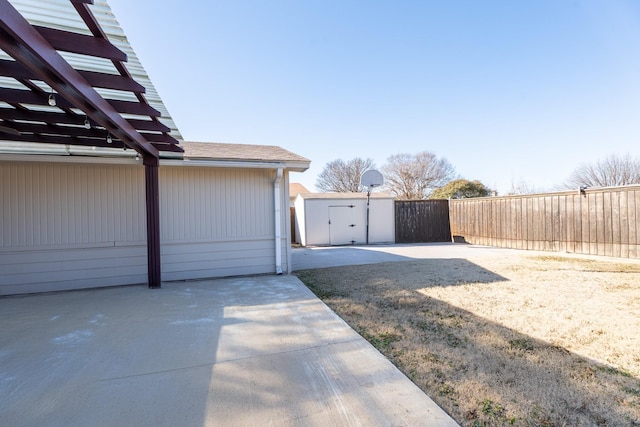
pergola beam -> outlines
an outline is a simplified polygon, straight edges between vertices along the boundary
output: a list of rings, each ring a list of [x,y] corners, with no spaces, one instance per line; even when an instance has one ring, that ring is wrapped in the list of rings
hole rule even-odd
[[[93,127],[87,129],[83,126],[73,126],[15,122],[6,122],[0,122],[4,126],[11,128],[23,134],[32,134],[52,136],[62,136],[86,138],[106,139],[106,131],[103,129],[97,129]],[[169,135],[157,133],[146,133],[142,133],[146,140],[152,143],[171,144],[178,144],[177,140]]]
[[[99,39],[92,36],[74,33],[62,30],[44,27],[32,26],[55,50],[73,53],[108,59],[116,61],[127,62],[127,55],[105,39]]]
[[[79,70],[78,72],[91,86],[96,87],[138,93],[145,93],[146,89],[141,85],[131,78],[119,75]],[[16,79],[37,80],[37,76],[15,61],[3,60],[0,59],[0,76],[11,77]]]
[[[26,110],[20,110],[5,108],[0,108],[0,119],[9,120],[17,120],[29,122],[38,122],[54,124],[60,124],[83,125],[86,117],[85,115],[51,112]],[[169,127],[158,121],[134,119],[127,119],[127,122],[136,129],[140,131],[148,131],[161,132],[165,133],[170,131]]]
[[[38,93],[33,91],[7,88],[0,88],[0,100],[9,103],[37,105],[38,106],[45,106],[49,105],[49,98],[50,94],[43,92]],[[160,117],[161,113],[149,105],[138,102],[107,99],[100,99],[105,100],[116,113],[138,115],[154,117]],[[61,108],[78,108],[75,102],[70,102],[59,94],[54,94],[56,105]]]
[[[90,147],[121,148],[126,148],[126,145],[121,141],[117,139],[113,139],[111,144],[107,143],[106,137],[94,138],[82,137],[66,135],[31,134],[11,135],[0,132],[0,140],[20,142],[30,142],[48,144],[85,146]]]

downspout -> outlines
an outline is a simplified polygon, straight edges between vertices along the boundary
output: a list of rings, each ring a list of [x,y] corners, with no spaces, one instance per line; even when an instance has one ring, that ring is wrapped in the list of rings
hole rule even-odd
[[[281,207],[280,184],[283,174],[283,169],[279,167],[276,171],[276,176],[274,182],[274,206],[275,228],[275,270],[277,275],[282,274],[282,253],[281,230]]]

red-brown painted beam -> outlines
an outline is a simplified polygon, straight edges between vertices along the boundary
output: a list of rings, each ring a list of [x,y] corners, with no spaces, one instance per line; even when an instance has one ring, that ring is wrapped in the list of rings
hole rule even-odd
[[[127,119],[128,122],[137,129],[140,130],[152,131],[161,132],[170,132],[171,130],[169,127],[158,121],[144,120],[131,119]]]
[[[184,152],[184,149],[180,146],[175,144],[171,144],[153,143],[153,145],[158,151],[165,152],[173,152],[180,153]]]
[[[145,184],[146,206],[147,240],[148,280],[148,287],[154,289],[161,288],[161,254],[160,231],[159,181],[158,176],[158,169],[159,163],[158,158],[144,155],[143,158],[143,163],[145,167]]]
[[[170,144],[178,144],[178,141],[170,135],[163,133],[162,134],[156,133],[152,133],[142,132],[143,136],[149,141],[155,144],[155,143]]]
[[[89,82],[94,87],[125,91],[136,93],[146,93],[146,88],[131,78],[125,76],[78,70],[79,74]]]
[[[49,97],[50,94],[42,92],[38,93],[32,91],[26,90],[7,88],[0,88],[0,101],[17,104],[28,104],[42,106],[48,105]],[[149,105],[138,102],[106,99],[104,99],[117,113],[126,114],[130,114],[154,117],[160,117],[161,113]],[[56,102],[56,106],[69,109],[74,108],[83,108],[74,102],[70,102],[59,94],[54,94]]]
[[[85,120],[85,115],[68,114],[64,113],[36,111],[11,109],[12,108],[0,108],[0,119],[11,120],[19,120],[33,122],[40,122],[54,124],[62,124],[83,125]],[[158,121],[131,119],[127,119],[127,122],[131,124],[137,130],[161,132],[170,132],[170,128]]]
[[[78,70],[78,72],[91,86],[95,87],[139,93],[144,93],[146,88],[131,78],[113,74],[108,74],[88,71]],[[0,76],[11,77],[16,79],[37,80],[37,76],[15,61],[5,60],[0,60]]]
[[[6,141],[27,142],[50,144],[66,145],[89,146],[117,148],[125,148],[125,145],[119,139],[113,139],[111,144],[106,143],[106,136],[98,138],[75,137],[59,135],[20,134],[20,136],[5,134],[0,132],[0,140]]]
[[[56,50],[102,58],[123,62],[127,62],[127,55],[105,39],[98,39],[92,36],[74,33],[46,27],[34,26],[32,27]]]
[[[71,126],[33,123],[13,122],[0,122],[2,124],[15,130],[23,134],[40,134],[54,136],[84,137],[93,138],[106,138],[106,131],[103,129],[90,128]],[[156,148],[167,145],[178,144],[177,140],[170,136],[165,134],[158,134],[144,133],[145,138],[153,144]]]

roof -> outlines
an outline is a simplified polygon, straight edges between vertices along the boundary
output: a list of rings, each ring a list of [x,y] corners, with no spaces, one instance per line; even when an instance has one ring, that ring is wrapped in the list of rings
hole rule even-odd
[[[303,171],[309,168],[310,160],[278,146],[222,143],[206,142],[190,142],[186,141],[180,144],[184,150],[184,157],[185,161],[200,161],[201,164],[208,161],[227,162],[234,162],[262,164],[275,164],[284,165],[288,169],[299,171]]]
[[[300,193],[298,196],[304,199],[366,199],[368,194],[364,192],[362,193]],[[371,193],[369,198],[376,199],[394,199],[394,196],[388,193]]]
[[[309,193],[309,190],[301,184],[299,183],[290,183],[289,186],[289,192],[290,198],[294,198],[300,193]]]
[[[171,118],[108,5],[105,0],[48,0],[44,6],[42,0],[0,0],[0,132],[0,139],[13,150],[21,145],[25,152],[48,151],[56,145],[80,147],[81,154],[109,155],[128,147],[156,157],[159,152],[182,152],[177,144],[181,138]]]

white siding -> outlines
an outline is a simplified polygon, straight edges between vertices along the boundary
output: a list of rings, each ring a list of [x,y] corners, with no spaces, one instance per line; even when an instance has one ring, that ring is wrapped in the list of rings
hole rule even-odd
[[[370,243],[395,243],[395,203],[393,199],[371,199],[370,204],[369,231],[369,239]]]
[[[138,164],[124,165],[17,162],[0,161],[0,295],[31,292],[144,283],[147,279],[145,198],[144,189],[144,168]],[[160,184],[162,276],[164,281],[275,272],[274,206],[273,187],[275,170],[161,166],[159,174]],[[282,196],[282,236],[283,270],[288,271],[290,249],[287,236],[288,199]],[[281,193],[286,195],[286,174],[281,183]]]
[[[114,285],[146,282],[146,226],[144,200],[143,170],[140,166],[87,164],[0,162],[0,294]]]
[[[298,242],[303,246],[307,246],[307,237],[306,233],[307,227],[307,222],[305,214],[305,205],[306,201],[299,194],[295,201],[295,219],[296,225],[295,229],[296,235],[296,241]]]
[[[330,208],[355,206],[351,209],[344,209],[345,213],[350,215],[350,221],[356,225],[349,232],[348,240],[354,239],[355,244],[366,244],[366,198],[351,198],[337,197],[333,199],[329,198],[304,198],[299,196],[296,201],[296,220],[300,226],[300,237],[302,246],[314,246],[331,245],[331,229],[329,223],[331,211],[335,216],[340,210]],[[370,203],[369,234],[369,243],[394,243],[395,237],[394,202],[393,198],[371,198]]]
[[[160,167],[161,233],[163,273],[163,280],[177,280],[191,278],[215,277],[275,272],[275,254],[274,194],[273,183],[276,171],[268,169],[245,169],[190,167]],[[287,254],[289,250],[286,233],[288,200],[281,196],[282,206],[281,228],[284,232],[282,240],[283,270],[287,272]],[[281,193],[285,194],[285,178],[281,182]]]

